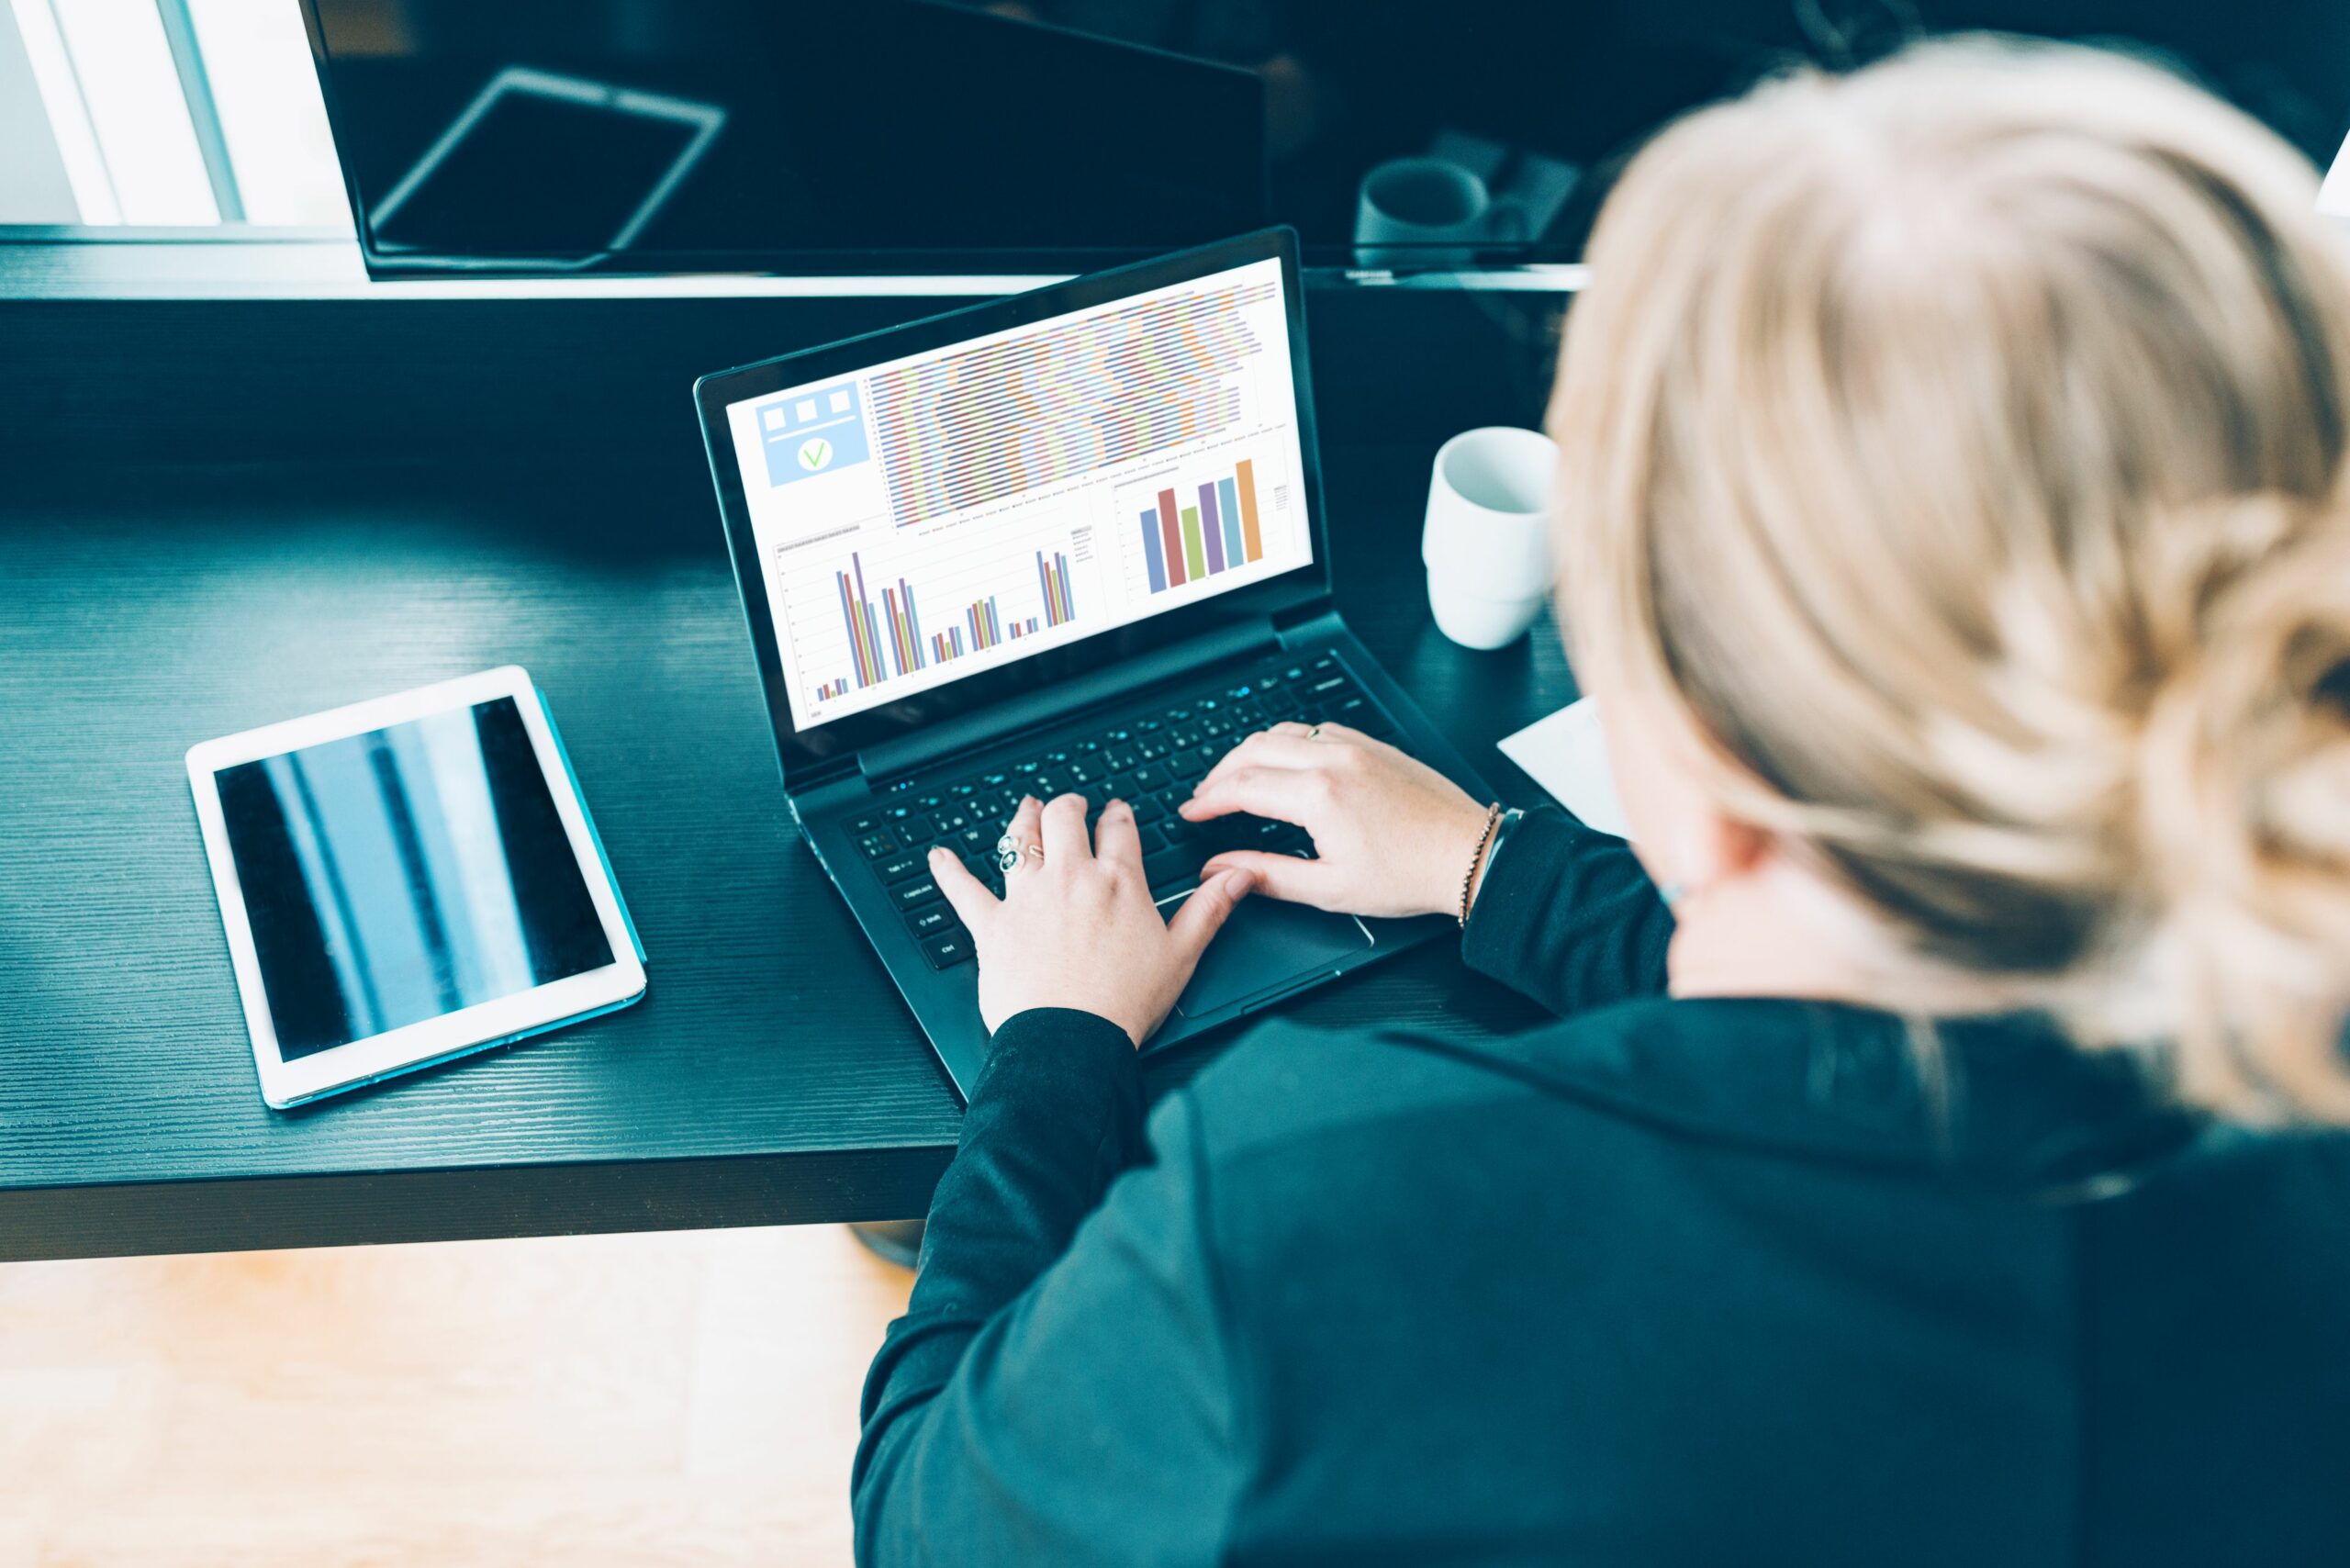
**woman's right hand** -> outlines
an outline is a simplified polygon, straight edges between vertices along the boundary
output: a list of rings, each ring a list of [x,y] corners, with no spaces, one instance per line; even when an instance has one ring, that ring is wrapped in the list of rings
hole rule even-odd
[[[1344,725],[1284,722],[1248,737],[1226,754],[1200,782],[1179,813],[1195,823],[1239,812],[1298,824],[1314,838],[1316,859],[1250,851],[1219,853],[1203,870],[1203,879],[1227,868],[1248,870],[1260,894],[1339,913],[1388,917],[1460,912],[1462,886],[1485,829],[1488,809],[1428,766],[1393,747]]]

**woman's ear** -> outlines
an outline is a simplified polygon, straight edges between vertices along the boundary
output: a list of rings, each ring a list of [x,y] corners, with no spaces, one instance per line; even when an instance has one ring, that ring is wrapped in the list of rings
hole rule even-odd
[[[1694,790],[1683,795],[1660,824],[1659,841],[1645,846],[1642,857],[1670,904],[1752,878],[1776,858],[1776,839],[1769,832],[1730,816]]]

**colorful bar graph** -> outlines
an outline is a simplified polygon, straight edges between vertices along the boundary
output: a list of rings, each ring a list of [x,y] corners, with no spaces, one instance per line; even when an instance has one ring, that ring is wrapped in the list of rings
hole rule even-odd
[[[854,673],[858,687],[868,687],[889,678],[891,671],[884,666],[883,650],[887,649],[899,677],[925,666],[928,662],[912,588],[901,577],[894,587],[881,589],[883,612],[878,618],[863,579],[861,555],[853,552],[851,573],[834,573],[851,652]]]
[[[1144,545],[1143,561],[1149,593],[1158,593],[1262,559],[1264,547],[1252,460],[1240,460],[1230,474],[1197,483],[1197,505],[1178,507],[1173,488],[1158,491],[1156,507],[1138,514]]]
[[[1261,559],[1262,544],[1252,460],[1243,459],[1237,463],[1235,471],[1239,498],[1246,559],[1252,563]]]
[[[1158,505],[1169,587],[1181,587],[1187,581],[1183,543],[1177,514],[1174,492],[1171,487],[1158,491]]]
[[[1221,515],[1227,561],[1235,565],[1255,560],[1257,556],[1245,551],[1239,519],[1234,479],[1226,477],[1216,480],[1216,489],[1221,500]]]
[[[938,631],[924,633],[914,587],[902,577],[873,596],[865,583],[861,554],[852,552],[849,569],[834,573],[847,640],[851,672],[812,689],[820,701],[845,695],[852,687],[864,688],[996,646],[1003,642],[1073,622],[1076,611],[1067,552],[1033,551],[1041,614],[1008,622],[995,594],[968,602],[959,620]]]
[[[983,650],[995,645],[1005,639],[995,598],[990,596],[986,599],[976,602],[967,610],[967,620],[972,632],[971,645],[975,650]]]
[[[1074,606],[1069,587],[1067,556],[1058,551],[1049,564],[1040,551],[1035,554],[1042,599],[1046,626],[1058,626],[1074,619]]]
[[[894,589],[886,588],[881,591],[890,628],[890,644],[895,655],[898,674],[902,676],[925,666],[923,637],[911,588],[901,577]]]
[[[1198,487],[1205,552],[1208,569],[1211,574],[1222,572],[1227,564],[1222,530],[1219,524],[1216,493],[1214,482],[1201,484]],[[1235,552],[1234,564],[1238,562]]]

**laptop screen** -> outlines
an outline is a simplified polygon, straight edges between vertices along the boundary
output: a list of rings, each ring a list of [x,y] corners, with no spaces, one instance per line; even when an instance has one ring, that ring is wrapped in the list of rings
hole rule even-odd
[[[1281,262],[1270,258],[725,407],[765,588],[792,724],[800,732],[1309,565],[1313,559]]]

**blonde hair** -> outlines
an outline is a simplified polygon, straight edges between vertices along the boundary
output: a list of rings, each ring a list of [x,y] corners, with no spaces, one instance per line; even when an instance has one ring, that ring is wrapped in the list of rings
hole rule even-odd
[[[2317,182],[2302,159],[2254,121],[2156,69],[2098,51],[1978,39],[1928,45],[1845,78],[1799,74],[1678,123],[1636,159],[1606,205],[1590,247],[1591,282],[1572,310],[1555,406],[1565,605],[1578,665],[1659,718],[1721,808],[1812,855],[1919,954],[1983,976],[2065,1020],[2083,1045],[2140,1044],[2162,1057],[2182,1098],[2250,1119],[2350,1118],[2342,1027],[2350,995],[2350,515],[2344,469],[2350,375],[2350,266],[2313,208]]]

